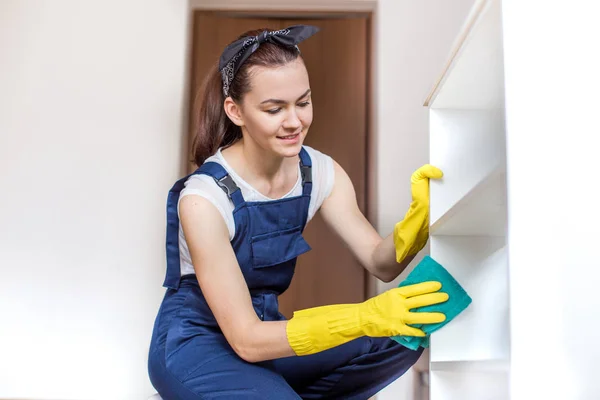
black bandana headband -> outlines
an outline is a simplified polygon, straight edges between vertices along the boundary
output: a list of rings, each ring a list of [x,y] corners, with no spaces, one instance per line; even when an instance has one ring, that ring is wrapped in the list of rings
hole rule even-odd
[[[229,87],[240,67],[248,58],[252,54],[259,48],[260,44],[267,42],[289,47],[297,47],[299,43],[315,34],[320,30],[316,27],[307,25],[295,25],[282,30],[272,31],[263,31],[257,36],[250,36],[238,40],[226,47],[221,56],[219,64],[219,68],[222,78],[224,96],[227,97],[229,93]]]

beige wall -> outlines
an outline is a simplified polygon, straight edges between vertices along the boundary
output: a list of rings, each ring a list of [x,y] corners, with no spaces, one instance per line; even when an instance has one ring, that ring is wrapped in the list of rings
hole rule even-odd
[[[164,207],[167,188],[179,173],[186,10],[185,1],[109,0],[90,2],[75,0],[4,0],[0,2],[0,184],[0,365],[0,398],[63,399],[143,399],[150,391],[146,368],[146,355],[153,319],[160,299],[164,265]]]
[[[109,0],[104,2],[7,0],[0,2],[0,166],[0,276],[0,314],[6,322],[0,325],[0,397],[120,399],[142,398],[152,392],[146,373],[146,354],[151,326],[160,298],[164,264],[164,202],[167,189],[179,172],[185,62],[186,2],[176,1]],[[375,123],[378,133],[378,212],[375,219],[382,234],[389,234],[410,203],[409,178],[412,171],[428,160],[427,111],[421,104],[445,58],[471,0],[380,0],[376,12],[377,25]],[[328,1],[303,1],[304,7],[371,9],[373,1]],[[403,398],[411,391],[409,375],[379,395],[379,399]],[[239,0],[237,6],[256,6],[257,2]],[[282,8],[293,7],[293,2],[277,2]]]

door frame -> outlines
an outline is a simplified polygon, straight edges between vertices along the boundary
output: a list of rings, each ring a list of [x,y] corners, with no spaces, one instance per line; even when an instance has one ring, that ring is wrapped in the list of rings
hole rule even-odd
[[[377,99],[376,93],[377,73],[377,46],[377,0],[330,0],[326,3],[321,0],[295,0],[283,2],[279,0],[188,0],[186,38],[186,67],[184,81],[185,95],[184,104],[190,104],[191,69],[194,11],[208,11],[234,13],[238,16],[246,16],[250,17],[259,15],[267,17],[296,16],[301,18],[312,17],[327,19],[359,14],[366,15],[368,19],[368,32],[370,39],[367,52],[368,62],[367,110],[366,177],[366,205],[365,216],[377,231],[377,169],[375,160],[377,159],[377,128],[376,121]],[[368,298],[377,294],[377,280],[365,271],[366,280],[365,295]],[[187,144],[189,113],[189,107],[185,107],[182,130],[185,135],[183,143]],[[186,149],[182,149],[183,157],[182,169],[186,172],[188,167],[188,154]]]

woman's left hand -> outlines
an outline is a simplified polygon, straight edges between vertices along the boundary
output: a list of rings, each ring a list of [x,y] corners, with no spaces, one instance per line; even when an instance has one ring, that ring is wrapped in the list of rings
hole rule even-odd
[[[396,259],[398,263],[402,262],[406,257],[414,255],[420,251],[425,245],[429,237],[429,179],[441,179],[443,175],[441,170],[429,164],[426,164],[415,171],[411,177],[411,185],[412,201],[410,207],[403,220],[396,224],[394,230],[394,242],[396,250]]]

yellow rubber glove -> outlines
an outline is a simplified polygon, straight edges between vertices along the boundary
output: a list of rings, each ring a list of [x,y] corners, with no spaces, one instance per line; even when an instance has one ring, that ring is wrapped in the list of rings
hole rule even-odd
[[[333,305],[307,309],[295,312],[293,318],[288,321],[286,331],[289,344],[297,355],[305,355],[317,353],[340,345],[363,336],[377,337],[406,336],[425,336],[424,331],[407,325],[412,324],[429,324],[443,322],[446,316],[441,313],[411,312],[411,309],[444,302],[448,300],[448,294],[439,291],[442,286],[439,282],[432,281],[391,289],[362,303]]]
[[[426,164],[415,171],[411,177],[411,185],[412,201],[409,209],[405,215],[404,219],[396,224],[394,230],[394,241],[396,252],[396,259],[399,264],[408,256],[416,255],[426,244],[429,237],[429,179],[440,179],[443,175],[442,171],[432,165]]]

